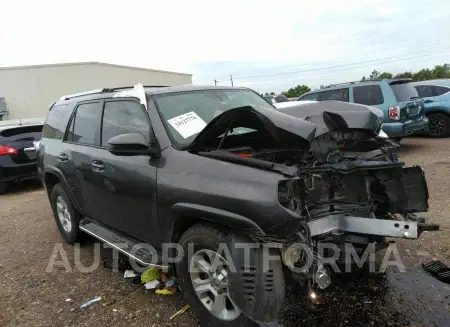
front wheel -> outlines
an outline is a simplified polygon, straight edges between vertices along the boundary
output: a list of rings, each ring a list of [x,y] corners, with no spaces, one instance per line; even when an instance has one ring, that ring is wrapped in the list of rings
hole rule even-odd
[[[428,115],[429,121],[428,125],[429,129],[429,135],[432,137],[437,138],[441,138],[450,136],[450,117],[442,113],[433,113]]]
[[[222,245],[227,244],[227,236],[216,228],[208,225],[195,225],[186,231],[181,238],[179,242],[185,253],[181,261],[177,263],[176,269],[181,288],[183,289],[185,299],[192,308],[195,314],[199,317],[201,326],[216,327],[229,327],[233,326],[242,327],[253,327],[257,325],[244,314],[241,311],[231,300],[228,290],[228,280],[229,270],[227,261],[219,249]]]

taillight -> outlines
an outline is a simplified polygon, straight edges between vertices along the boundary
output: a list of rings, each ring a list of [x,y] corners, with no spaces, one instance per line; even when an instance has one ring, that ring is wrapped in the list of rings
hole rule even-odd
[[[400,120],[400,107],[398,106],[392,106],[390,107],[389,108],[389,118],[392,120]]]
[[[16,149],[8,146],[0,146],[0,156],[3,155],[14,155],[18,153]]]

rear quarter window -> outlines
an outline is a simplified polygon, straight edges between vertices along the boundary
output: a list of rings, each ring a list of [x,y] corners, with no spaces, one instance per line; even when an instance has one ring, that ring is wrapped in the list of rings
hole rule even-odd
[[[67,103],[62,105],[57,105],[53,106],[50,110],[43,128],[42,134],[44,138],[57,139],[62,140],[64,136],[67,124],[70,118],[72,111]]]
[[[450,88],[449,87],[439,86],[431,86],[432,91],[432,95],[435,96],[439,96],[444,94],[450,92]]]
[[[398,102],[402,102],[411,100],[417,98],[419,98],[419,95],[417,91],[411,83],[400,83],[396,84],[390,84],[391,87],[393,91]]]

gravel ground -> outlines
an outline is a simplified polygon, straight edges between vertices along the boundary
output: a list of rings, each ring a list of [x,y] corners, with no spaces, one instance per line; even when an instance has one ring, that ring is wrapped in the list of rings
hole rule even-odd
[[[198,321],[190,311],[171,322],[168,317],[185,305],[180,294],[172,296],[159,296],[123,279],[123,273],[101,267],[90,273],[83,273],[79,271],[66,272],[65,267],[57,267],[50,273],[45,272],[55,246],[61,239],[53,220],[47,197],[37,182],[18,185],[6,195],[0,197],[0,326],[198,326]],[[450,265],[450,241],[449,237],[450,217],[450,139],[430,139],[412,138],[402,142],[402,157],[409,165],[420,164],[426,170],[430,195],[429,221],[441,224],[441,231],[436,233],[425,233],[418,241],[397,241],[406,269],[406,274],[391,269],[385,274],[368,275],[362,273],[344,276],[333,284],[331,288],[319,296],[317,303],[310,303],[293,291],[288,291],[288,299],[281,323],[286,326],[450,326],[450,286],[442,283],[424,273],[419,264],[437,258]],[[94,260],[93,242],[82,246],[80,250],[83,264],[89,266]],[[97,296],[101,296],[102,300],[81,311],[77,306]],[[74,248],[63,244],[70,264],[74,267]]]

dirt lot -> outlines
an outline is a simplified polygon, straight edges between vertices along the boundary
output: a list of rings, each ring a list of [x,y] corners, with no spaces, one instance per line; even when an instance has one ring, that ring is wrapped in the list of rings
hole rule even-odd
[[[46,196],[38,183],[16,186],[11,192],[0,198],[0,326],[198,326],[198,321],[189,311],[174,321],[169,321],[169,316],[184,305],[182,296],[158,296],[123,279],[123,274],[101,267],[90,274],[76,271],[66,273],[64,268],[58,267],[51,273],[45,272],[55,244],[61,242]],[[409,242],[398,242],[407,270],[406,274],[390,270],[385,274],[368,276],[358,275],[347,276],[332,286],[316,305],[306,305],[305,300],[297,294],[290,292],[281,323],[288,326],[450,326],[450,285],[446,285],[425,274],[420,267],[420,263],[437,258],[450,265],[450,240],[449,236],[450,218],[450,139],[438,140],[412,138],[402,142],[402,157],[409,165],[420,164],[426,171],[431,198],[429,215],[431,222],[441,224],[441,232],[424,234],[420,240]],[[89,243],[81,247],[83,262],[88,266],[94,259],[93,244]],[[78,309],[79,305],[97,296],[101,296],[102,300],[83,310]],[[74,251],[71,246],[63,245],[73,266]]]

